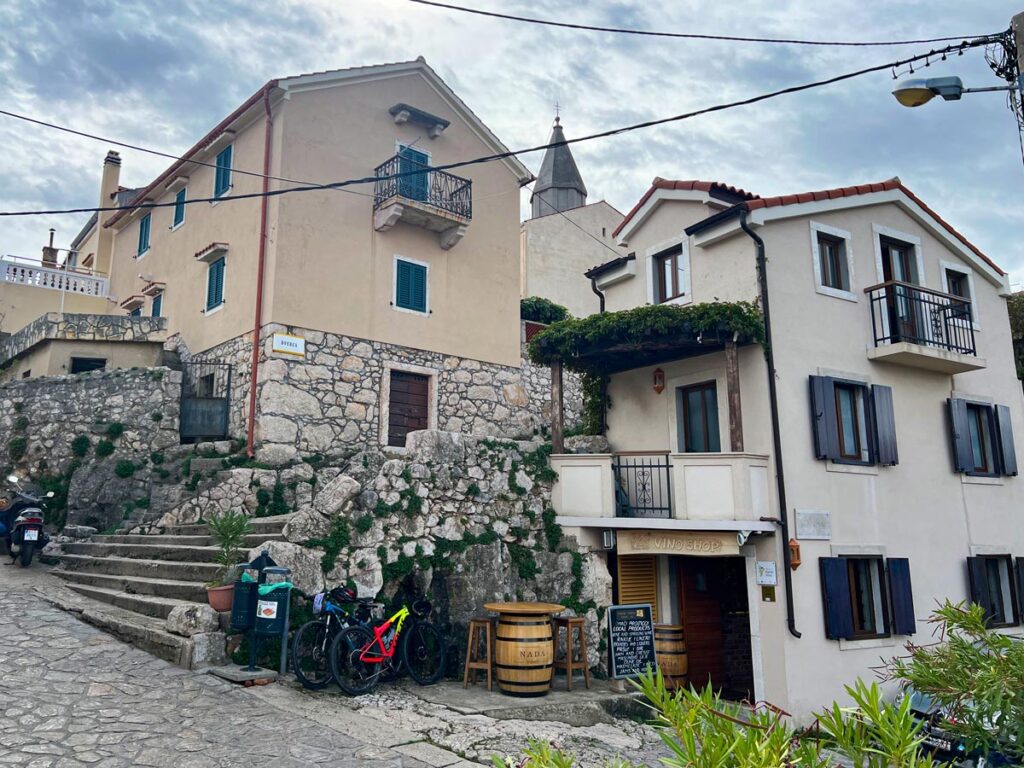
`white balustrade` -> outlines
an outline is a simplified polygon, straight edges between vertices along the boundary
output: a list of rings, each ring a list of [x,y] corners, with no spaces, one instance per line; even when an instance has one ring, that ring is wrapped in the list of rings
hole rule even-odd
[[[106,297],[108,293],[108,280],[106,276],[88,271],[72,269],[69,270],[45,266],[40,263],[14,259],[10,257],[2,257],[0,261],[0,272],[3,282],[36,287],[87,296]]]

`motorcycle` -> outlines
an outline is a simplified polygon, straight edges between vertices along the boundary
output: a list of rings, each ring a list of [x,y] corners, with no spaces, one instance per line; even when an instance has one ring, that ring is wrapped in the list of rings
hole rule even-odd
[[[33,495],[22,488],[19,477],[10,474],[7,478],[9,485],[9,498],[2,500],[0,510],[0,536],[3,536],[13,563],[16,559],[22,567],[29,567],[36,550],[41,550],[49,542],[49,538],[43,529],[44,521],[42,506],[45,500],[54,496],[52,491],[41,497]]]

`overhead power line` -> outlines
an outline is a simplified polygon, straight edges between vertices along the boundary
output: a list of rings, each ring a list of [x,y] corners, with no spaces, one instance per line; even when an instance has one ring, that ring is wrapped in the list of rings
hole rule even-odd
[[[649,120],[565,140],[517,150],[509,150],[479,157],[430,167],[430,171],[443,171],[497,161],[545,150],[555,146],[570,145],[614,136],[651,127],[682,121],[703,115],[754,104],[781,96],[818,88],[876,72],[893,69],[922,60],[928,60],[944,53],[961,52],[990,43],[999,36],[988,36],[938,49],[906,58],[799,85],[792,86],[742,99],[671,116]],[[292,193],[344,188],[423,174],[420,169],[381,176],[368,176],[321,184],[312,184],[266,191],[186,200],[185,204],[219,202],[277,196]],[[17,211],[0,211],[0,216],[52,215],[126,210],[123,206],[87,207],[67,209]],[[146,209],[172,207],[178,203],[172,202],[163,203],[139,203],[131,208]]]
[[[840,41],[755,37],[658,31],[588,25],[513,15],[429,0],[408,0],[417,4],[505,20],[578,30],[641,36],[719,41],[817,46],[872,47],[926,44],[973,39],[982,35],[953,36],[919,39],[876,41]]]

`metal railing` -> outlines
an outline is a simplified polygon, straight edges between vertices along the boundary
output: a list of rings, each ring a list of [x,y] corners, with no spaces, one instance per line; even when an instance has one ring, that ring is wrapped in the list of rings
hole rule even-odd
[[[671,465],[668,453],[652,453],[650,454],[616,454],[613,458],[613,473],[615,485],[616,516],[621,517],[648,518],[672,518],[671,485]]]
[[[971,301],[965,298],[925,288],[914,284],[898,281],[890,281],[865,289],[869,298],[875,347],[903,342],[969,355],[977,354]]]
[[[375,169],[374,210],[379,208],[393,198],[398,197],[423,203],[447,212],[467,221],[472,218],[472,185],[471,181],[417,162],[407,157],[395,155]]]
[[[228,436],[231,403],[232,365],[227,363],[198,361],[182,364],[181,410],[179,427],[182,440],[187,441],[202,439],[222,439]]]
[[[90,270],[78,268],[65,268],[61,266],[44,266],[41,262],[5,255],[0,258],[0,282],[25,285],[87,296],[106,297],[108,293],[108,281],[105,275]]]

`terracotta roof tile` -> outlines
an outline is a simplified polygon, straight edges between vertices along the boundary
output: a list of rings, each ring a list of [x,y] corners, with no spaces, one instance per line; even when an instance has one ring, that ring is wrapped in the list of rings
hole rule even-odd
[[[746,200],[757,199],[757,195],[736,187],[715,181],[687,180],[668,180],[656,176],[648,189],[633,208],[628,212],[612,234],[614,238],[647,202],[658,189],[699,191],[706,192],[718,191],[733,195]]]

